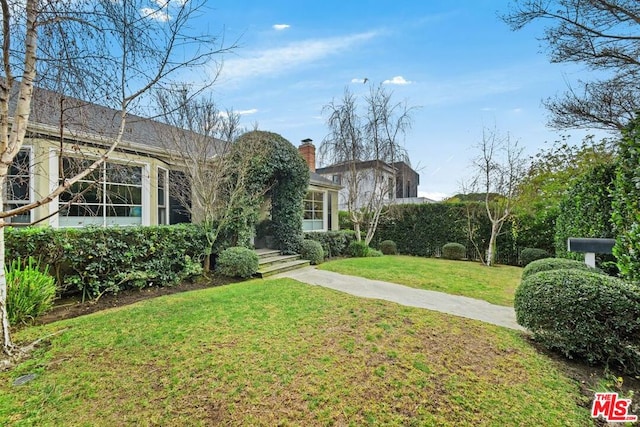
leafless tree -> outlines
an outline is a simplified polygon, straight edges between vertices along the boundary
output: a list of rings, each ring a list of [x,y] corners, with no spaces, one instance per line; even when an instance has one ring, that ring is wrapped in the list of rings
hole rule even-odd
[[[382,87],[371,85],[368,95],[364,97],[364,108],[358,104],[358,98],[346,88],[341,101],[334,100],[323,108],[328,117],[327,122],[329,132],[320,147],[319,152],[323,162],[332,164],[344,171],[342,175],[342,184],[346,189],[344,198],[358,241],[364,240],[367,245],[373,238],[382,212],[390,193],[395,191],[395,175],[392,164],[397,161],[407,161],[406,151],[403,147],[403,139],[411,124],[411,108],[405,103],[393,103],[392,94]],[[366,232],[363,240],[362,233],[364,228]]]
[[[4,189],[9,168],[23,144],[30,121],[31,105],[35,87],[49,88],[66,95],[89,100],[116,109],[119,113],[115,134],[110,137],[101,156],[80,173],[63,181],[50,194],[18,208],[0,212],[0,266],[5,264],[4,239],[5,219],[50,202],[95,170],[113,153],[122,138],[128,113],[135,108],[150,90],[184,76],[183,72],[208,66],[213,57],[233,47],[221,46],[218,39],[207,34],[195,34],[189,24],[202,10],[204,1],[186,1],[170,0],[159,2],[144,0],[95,1],[83,0],[0,0],[2,16],[2,74],[0,80],[0,206],[3,205]],[[7,287],[4,269],[0,269],[0,353],[6,360],[21,353],[13,344],[10,336],[6,308]]]
[[[510,217],[516,198],[517,185],[525,174],[525,160],[522,155],[522,148],[508,135],[500,135],[497,130],[484,128],[482,139],[478,146],[479,155],[474,161],[475,176],[471,182],[471,188],[476,188],[485,195],[484,205],[487,216],[491,224],[491,232],[486,256],[484,261],[486,265],[491,266],[495,264],[496,252],[496,242],[505,221]]]
[[[558,128],[577,128],[586,127],[621,130],[640,109],[640,87],[637,83],[640,76],[640,3],[636,0],[514,0],[510,11],[502,18],[516,31],[535,21],[545,21],[549,23],[541,40],[547,44],[551,61],[555,63],[571,62],[582,64],[604,76],[599,79],[579,82],[561,97],[547,99],[546,105],[552,114],[550,124]]]
[[[196,221],[205,226],[209,247],[209,253],[205,263],[205,269],[209,268],[209,257],[219,236],[230,223],[247,221],[242,216],[247,210],[241,208],[245,205],[256,203],[266,190],[249,185],[251,174],[252,160],[259,154],[256,147],[234,143],[242,130],[239,125],[239,116],[230,110],[220,111],[211,97],[192,98],[186,87],[182,86],[173,90],[155,92],[162,120],[171,126],[158,126],[159,137],[164,143],[167,155],[178,169],[183,172],[182,179],[173,179],[171,185],[171,194],[190,215]]]

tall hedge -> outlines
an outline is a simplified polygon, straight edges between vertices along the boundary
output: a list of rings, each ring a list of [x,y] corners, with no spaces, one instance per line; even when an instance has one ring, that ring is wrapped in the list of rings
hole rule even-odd
[[[617,265],[623,277],[636,282],[640,282],[640,118],[636,118],[623,133],[623,137],[619,145],[620,152],[618,168],[616,174],[613,202],[614,209],[612,217],[616,232],[616,242],[613,251],[617,259]]]
[[[611,194],[613,190],[616,168],[615,164],[601,164],[595,166],[578,179],[560,203],[558,216],[556,222],[555,242],[556,256],[580,260],[585,256],[580,253],[568,253],[567,248],[567,238],[572,237],[597,238],[610,238],[614,236],[613,224],[611,220],[612,210]]]
[[[169,226],[154,226],[66,229],[55,229],[44,227],[14,228],[9,227],[5,229],[6,258],[8,263],[16,259],[26,260],[30,256],[39,257],[40,261],[50,266],[50,273],[56,277],[60,293],[79,291],[85,296],[92,297],[107,291],[115,292],[129,288],[138,288],[152,284],[167,286],[175,285],[190,275],[201,272],[201,263],[208,249],[206,235],[201,227],[191,224],[182,224]]]
[[[398,253],[419,256],[434,256],[440,253],[442,247],[446,244],[452,242],[460,242],[467,248],[467,257],[475,259],[476,255],[473,243],[469,239],[468,227],[469,223],[468,211],[472,213],[472,228],[475,242],[483,254],[487,247],[490,233],[490,223],[483,212],[479,204],[473,205],[462,203],[434,203],[430,204],[395,205],[390,207],[381,219],[375,237],[377,244],[385,240],[393,240],[397,245]],[[507,221],[498,240],[498,259],[501,264],[517,264],[517,250],[511,229],[512,223]]]

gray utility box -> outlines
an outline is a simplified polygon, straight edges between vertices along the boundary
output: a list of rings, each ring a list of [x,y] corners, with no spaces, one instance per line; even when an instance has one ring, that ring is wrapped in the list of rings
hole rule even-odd
[[[611,254],[616,239],[604,238],[574,238],[570,237],[567,242],[568,252],[576,252],[585,253],[585,263],[591,267],[595,267],[595,254]]]

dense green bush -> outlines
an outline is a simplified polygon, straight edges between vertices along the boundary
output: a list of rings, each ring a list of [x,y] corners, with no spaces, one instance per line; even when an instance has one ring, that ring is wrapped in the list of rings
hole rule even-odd
[[[397,253],[397,246],[395,242],[391,240],[383,240],[379,245],[379,250],[383,253],[381,254],[390,255],[396,255]]]
[[[613,250],[621,276],[636,282],[640,282],[640,208],[639,204],[640,196],[640,115],[636,117],[623,132],[623,137],[619,144],[620,153],[613,194],[613,205],[612,220],[615,225],[616,243]]]
[[[219,256],[216,264],[216,268],[219,273],[229,277],[236,277],[247,278],[252,276],[258,271],[259,265],[259,259],[257,253],[250,249],[242,247],[231,247],[222,251]]]
[[[13,325],[31,320],[46,312],[52,307],[56,292],[55,279],[48,274],[48,266],[41,272],[39,263],[31,258],[24,262],[19,259],[14,259],[9,268],[5,268],[7,285],[7,293],[6,304],[9,323]]]
[[[5,228],[7,260],[26,260],[33,254],[38,254],[42,264],[47,265],[56,278],[60,294],[80,291],[85,297],[94,297],[107,291],[116,292],[129,288],[138,288],[150,285],[172,286],[191,276],[200,274],[203,260],[208,248],[205,232],[201,227],[190,223],[168,226],[112,227],[107,228],[53,229],[47,227]]]
[[[559,214],[556,220],[555,243],[556,256],[579,260],[583,258],[584,254],[567,252],[567,241],[568,237],[587,238],[614,238],[613,224],[611,220],[612,212],[611,192],[614,184],[615,170],[615,164],[601,164],[595,166],[577,179],[559,205]],[[607,257],[598,257],[607,262]],[[609,261],[614,260],[609,254]]]
[[[556,270],[541,272],[530,276],[522,281],[515,294],[514,306],[518,323],[531,331],[535,339],[549,349],[558,351],[570,358],[577,357],[592,363],[602,363],[615,365],[622,368],[625,373],[636,375],[640,374],[640,287],[609,276],[580,270]]]
[[[324,251],[321,244],[316,241],[307,239],[302,242],[301,255],[304,260],[309,260],[312,265],[317,265],[323,262],[324,258]]]
[[[568,269],[578,269],[602,274],[601,270],[593,268],[581,261],[573,260],[562,258],[546,258],[533,261],[524,268],[521,276],[523,280],[527,277],[539,272],[546,271]]]
[[[321,244],[326,258],[330,258],[348,255],[347,250],[349,244],[355,240],[355,233],[350,230],[341,230],[339,231],[315,232],[308,232],[303,235],[305,239],[317,241]]]
[[[522,266],[526,266],[532,262],[541,259],[549,258],[550,256],[548,252],[544,249],[532,248],[524,248],[521,252],[520,256],[521,264]]]
[[[354,241],[349,244],[348,250],[348,254],[353,257],[367,257],[370,250],[369,246],[363,241]]]
[[[442,257],[446,259],[455,260],[461,260],[466,258],[466,248],[464,245],[457,243],[446,243],[442,248]]]
[[[380,257],[384,255],[380,250],[372,249],[374,248],[369,248],[369,249],[366,256],[369,257]]]

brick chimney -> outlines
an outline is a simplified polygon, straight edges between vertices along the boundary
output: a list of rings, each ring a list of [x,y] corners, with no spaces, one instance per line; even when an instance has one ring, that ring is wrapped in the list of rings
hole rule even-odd
[[[301,141],[302,143],[298,148],[300,153],[305,160],[311,172],[316,172],[315,159],[315,147],[312,143],[312,139],[307,138]]]

